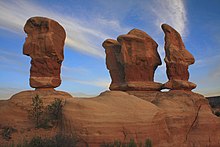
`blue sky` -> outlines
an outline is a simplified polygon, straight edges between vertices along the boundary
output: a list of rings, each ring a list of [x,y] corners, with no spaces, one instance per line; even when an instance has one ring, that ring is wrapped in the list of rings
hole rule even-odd
[[[66,30],[67,36],[64,53],[65,57],[62,68],[62,85],[56,89],[66,91],[70,93],[74,96],[92,96],[97,95],[101,92],[107,90],[111,80],[105,65],[105,55],[104,50],[101,45],[104,40],[108,38],[117,38],[120,34],[125,34],[133,28],[137,28],[142,30],[149,34],[159,45],[158,49],[162,60],[164,59],[164,35],[160,26],[162,23],[166,23],[174,27],[182,36],[186,47],[194,56],[196,60],[195,64],[189,67],[190,73],[190,81],[196,83],[197,87],[194,91],[202,94],[206,96],[220,95],[220,14],[220,1],[218,0],[156,0],[67,0],[63,1],[59,0],[0,0],[0,43],[0,98],[5,99],[22,90],[30,90],[29,81],[30,58],[22,54],[22,48],[26,35],[22,29],[27,19],[34,16],[42,16],[51,18],[59,22]],[[168,80],[165,71],[165,62],[157,69],[155,75],[155,81],[164,83]]]

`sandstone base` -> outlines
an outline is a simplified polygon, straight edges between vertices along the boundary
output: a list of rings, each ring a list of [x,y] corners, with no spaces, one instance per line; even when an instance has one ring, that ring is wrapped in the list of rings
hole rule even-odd
[[[127,84],[123,83],[111,83],[109,89],[115,91],[125,91],[127,87]]]
[[[42,87],[46,88],[51,87],[55,88],[59,86],[61,84],[61,80],[60,77],[32,77],[34,76],[30,77],[29,82],[30,80],[30,86],[33,88],[37,88]]]
[[[162,92],[146,93],[145,97],[148,101],[142,99],[124,92],[116,91],[110,91],[102,93],[101,95],[93,98],[81,99],[70,99],[64,108],[65,122],[67,123],[64,125],[66,129],[65,132],[72,131],[67,128],[71,128],[84,140],[92,147],[99,147],[100,144],[104,142],[113,142],[114,140],[129,141],[132,137],[137,142],[144,142],[148,138],[152,140],[153,146],[175,147],[178,146],[184,147],[203,146],[220,146],[220,119],[214,115],[213,115],[207,100],[201,95],[188,91],[176,90],[172,90],[168,92]]]
[[[188,81],[178,80],[171,80],[167,82],[168,83],[163,84],[162,88],[164,89],[179,90],[190,90],[190,91],[195,88],[196,88],[197,85],[193,83]]]
[[[151,140],[154,147],[175,147],[179,146],[184,147],[201,147],[205,146],[216,147],[220,147],[220,118],[214,115],[211,110],[207,100],[203,96],[190,91],[176,90],[172,90],[168,92],[139,92],[140,97],[136,97],[134,92],[130,94],[119,91],[110,91],[104,92],[97,97],[89,98],[72,98],[68,93],[56,91],[44,91],[25,91],[17,94],[7,101],[0,101],[0,132],[4,126],[11,126],[17,130],[17,132],[13,133],[10,141],[16,143],[25,139],[30,139],[34,136],[40,135],[43,138],[53,136],[61,129],[63,133],[75,135],[76,133],[82,143],[80,147],[88,145],[91,147],[100,147],[100,144],[104,142],[112,142],[115,140],[120,140],[123,142],[127,142],[132,138],[137,142],[142,142],[144,145],[144,141],[149,138]],[[28,118],[28,114],[27,110],[30,106],[32,97],[37,94],[43,98],[45,102],[53,100],[53,98],[62,98],[66,100],[63,110],[63,117],[62,122],[59,127],[55,127],[49,130],[41,129],[35,129],[33,123]],[[0,144],[7,142],[4,139],[0,138]]]
[[[124,84],[111,84],[110,86],[110,90],[123,91],[160,91],[162,89],[162,85],[161,83],[153,82],[143,82],[137,81],[135,82],[128,82]]]
[[[44,105],[47,105],[54,101],[55,98],[61,99],[64,103],[67,99],[72,98],[73,98],[69,93],[61,91],[57,91],[53,89],[41,88],[43,89],[31,90],[23,91],[16,94],[11,97],[9,101],[17,105],[22,107],[31,106],[32,100],[32,98],[36,96],[37,94],[43,101]]]

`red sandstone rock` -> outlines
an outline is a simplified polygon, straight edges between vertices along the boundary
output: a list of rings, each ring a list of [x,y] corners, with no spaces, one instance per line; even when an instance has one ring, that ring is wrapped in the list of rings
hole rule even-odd
[[[196,86],[194,83],[188,82],[189,77],[188,66],[194,63],[195,61],[193,55],[189,52],[186,49],[179,33],[174,29],[170,26],[166,24],[162,24],[162,28],[165,34],[165,50],[166,56],[164,60],[165,60],[167,69],[167,74],[169,81],[163,85],[163,88],[173,89],[180,90],[180,89],[187,90],[191,90],[195,88]]]
[[[118,39],[122,47],[121,48],[122,57],[125,70],[125,78],[126,82],[139,81],[143,81],[141,82],[148,81],[153,81],[154,79],[154,72],[158,65],[161,65],[161,62],[159,54],[157,52],[157,44],[149,35],[142,31],[137,29],[132,29],[128,34],[119,36]]]
[[[53,88],[58,87],[61,83],[60,72],[61,64],[64,58],[63,51],[64,43],[66,35],[65,31],[61,25],[57,22],[48,18],[40,17],[33,17],[28,20],[27,21],[24,27],[24,31],[27,33],[27,37],[23,47],[23,54],[30,56],[32,60],[31,59],[30,80],[30,86],[34,88]]]
[[[65,132],[72,132],[67,128],[71,128],[76,131],[76,133],[92,147],[99,147],[102,142],[113,142],[114,140],[129,141],[132,137],[137,142],[144,142],[146,138],[151,138],[153,146],[168,146],[166,147],[175,146],[191,147],[196,146],[219,146],[220,132],[220,119],[214,115],[213,115],[207,100],[201,95],[188,91],[176,91],[174,90],[169,92],[154,92],[158,94],[149,93],[145,99],[153,100],[151,103],[134,96],[129,95],[123,92],[110,91],[102,93],[100,96],[89,99],[69,99],[64,108],[64,113],[66,120]]]
[[[109,70],[112,81],[110,86],[110,90],[122,90],[126,88],[125,84],[125,80],[124,76],[125,76],[124,72],[124,68],[122,63],[121,50],[121,46],[118,41],[112,39],[108,39],[104,41],[102,45],[105,49],[106,57],[106,61],[107,69]]]
[[[3,127],[9,125],[18,130],[12,134],[12,138],[9,142],[0,137],[0,144],[13,142],[18,143],[24,139],[30,140],[34,136],[39,135],[43,138],[53,136],[59,132],[66,134],[77,135],[82,143],[82,147],[86,146],[84,143],[92,147],[99,147],[102,142],[112,142],[115,140],[120,140],[123,142],[128,142],[132,137],[137,142],[144,142],[147,138],[151,139],[153,146],[174,146],[188,147],[201,146],[220,146],[220,119],[213,114],[207,100],[201,95],[188,91],[174,90],[167,92],[161,92],[157,91],[153,92],[148,92],[141,96],[141,98],[119,91],[111,91],[105,92],[96,97],[90,98],[76,98],[72,99],[68,94],[49,90],[41,91],[27,91],[16,94],[10,100],[4,101],[0,101],[0,132]],[[32,102],[31,97],[36,94],[39,94],[45,104],[51,103],[52,99],[56,96],[66,101],[63,110],[63,116],[62,123],[58,126],[48,130],[42,129],[36,129],[32,121],[28,117],[27,109],[28,110]]]
[[[142,31],[137,29],[133,29],[127,35],[122,35],[117,38],[118,42],[114,40],[107,40],[103,43],[103,47],[106,48],[106,63],[113,81],[110,87],[111,90],[121,90],[128,91],[132,90],[139,91],[160,90],[162,85],[159,83],[154,82],[154,73],[158,65],[161,65],[160,57],[157,51],[157,44],[149,35]],[[114,83],[120,83],[115,85],[122,85],[120,86],[114,86],[113,87]],[[116,76],[118,79],[119,82],[115,82]],[[120,74],[120,76],[117,75]]]

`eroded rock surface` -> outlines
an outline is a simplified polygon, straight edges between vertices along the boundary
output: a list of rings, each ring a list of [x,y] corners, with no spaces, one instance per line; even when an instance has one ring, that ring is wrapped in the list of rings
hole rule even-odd
[[[118,41],[112,39],[108,39],[104,41],[103,44],[102,44],[105,49],[106,57],[106,62],[107,68],[109,71],[112,81],[110,87],[111,90],[121,90],[126,89],[125,80],[124,67],[122,61],[121,46]]]
[[[179,33],[174,29],[170,26],[166,24],[162,24],[162,28],[165,34],[165,51],[166,55],[165,59],[167,71],[167,74],[169,81],[163,85],[163,88],[165,88],[177,90],[182,90],[180,89],[187,90],[191,90],[195,88],[197,86],[193,83],[188,81],[189,77],[188,66],[194,63],[196,61],[195,60],[192,54],[186,49],[181,37]]]
[[[142,31],[137,29],[132,29],[128,34],[119,36],[116,40],[118,41],[109,39],[104,42],[103,46],[106,50],[106,63],[111,75],[112,79],[112,83],[110,87],[111,90],[116,90],[131,91],[135,90],[138,91],[161,90],[161,84],[154,82],[154,73],[157,67],[161,64],[161,60],[159,55],[157,51],[157,44],[149,35]],[[113,86],[117,84],[119,86]],[[117,80],[115,80],[117,76]],[[114,82],[118,81],[120,82]]]
[[[119,140],[127,142],[132,138],[137,142],[144,142],[146,138],[150,138],[153,146],[180,146],[184,147],[203,146],[219,146],[220,132],[220,119],[214,115],[213,115],[207,100],[202,95],[194,93],[190,91],[179,91],[173,90],[169,92],[157,92],[157,94],[153,94],[145,95],[146,99],[152,100],[152,103],[149,102],[123,92],[115,91],[110,91],[102,93],[100,96],[88,99],[69,99],[64,108],[65,122],[66,132],[71,131],[67,128],[71,128],[84,140],[92,147],[97,147],[104,142],[112,142],[115,140]]]
[[[64,58],[63,51],[64,43],[66,35],[65,31],[61,25],[57,22],[51,19],[42,17],[33,17],[29,19],[28,19],[24,27],[24,31],[27,33],[27,37],[23,47],[23,54],[24,54],[31,57],[30,81],[30,86],[34,88],[53,88],[57,87],[61,84],[60,71],[62,62]]]
[[[103,93],[96,97],[90,98],[71,98],[65,93],[46,91],[44,93],[41,91],[27,91],[16,94],[10,100],[4,101],[0,101],[0,132],[4,126],[12,126],[18,131],[13,133],[10,142],[18,143],[24,139],[24,138],[30,140],[33,136],[40,135],[43,139],[61,132],[65,134],[75,135],[78,137],[82,147],[88,145],[92,147],[98,147],[104,142],[112,142],[115,140],[120,140],[123,142],[127,142],[132,138],[138,143],[142,142],[144,145],[144,141],[148,138],[152,141],[152,145],[157,147],[158,146],[174,147],[179,146],[183,147],[206,146],[211,146],[215,147],[220,146],[220,119],[213,114],[207,100],[202,95],[194,93],[190,91],[178,90],[174,90],[167,92],[160,92],[150,93],[141,96],[141,98],[131,95],[125,92],[117,91],[108,91]],[[49,129],[36,129],[32,121],[28,117],[28,110],[32,102],[31,96],[36,94],[39,94],[45,104],[50,103],[51,99],[56,95],[65,101],[62,113],[63,115],[62,123],[57,127]],[[0,143],[10,143],[1,138],[0,137]]]

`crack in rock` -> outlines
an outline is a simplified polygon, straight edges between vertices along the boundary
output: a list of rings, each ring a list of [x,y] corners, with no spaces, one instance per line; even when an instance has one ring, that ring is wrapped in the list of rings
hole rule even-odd
[[[185,143],[187,141],[188,137],[188,136],[190,132],[194,126],[194,125],[196,122],[198,118],[199,112],[201,108],[201,105],[200,105],[197,110],[195,117],[186,135]]]

